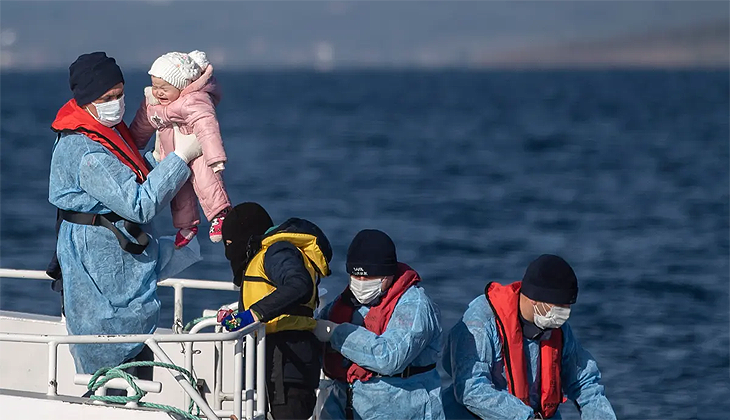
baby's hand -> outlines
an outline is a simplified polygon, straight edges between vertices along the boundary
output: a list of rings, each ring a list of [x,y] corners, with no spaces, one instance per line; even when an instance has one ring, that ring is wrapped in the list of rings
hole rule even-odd
[[[160,103],[158,99],[153,95],[151,86],[149,86],[144,88],[144,95],[146,99],[147,105],[159,105]]]
[[[225,169],[224,162],[220,161],[222,162],[217,162],[209,166],[212,168],[212,169],[214,173],[217,173],[222,171]]]

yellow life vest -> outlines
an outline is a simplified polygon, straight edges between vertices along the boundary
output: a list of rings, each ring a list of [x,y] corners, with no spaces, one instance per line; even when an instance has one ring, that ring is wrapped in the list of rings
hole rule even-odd
[[[303,262],[312,279],[314,292],[306,304],[295,306],[282,315],[267,322],[266,327],[267,334],[288,330],[312,330],[316,324],[312,315],[318,304],[318,288],[319,278],[328,276],[331,272],[328,263],[328,259],[320,247],[316,234],[276,230],[272,233],[264,237],[261,243],[261,249],[256,253],[247,266],[243,279],[241,289],[244,310],[248,310],[251,306],[276,290],[276,285],[268,279],[264,267],[264,257],[267,249],[276,242],[287,241],[297,247],[303,256]],[[325,246],[329,247],[328,241]],[[325,241],[328,239],[320,237]]]

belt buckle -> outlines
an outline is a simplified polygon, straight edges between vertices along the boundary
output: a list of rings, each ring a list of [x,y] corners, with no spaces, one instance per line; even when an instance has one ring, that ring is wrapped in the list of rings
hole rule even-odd
[[[411,375],[408,375],[410,369],[410,365],[406,367],[407,368],[403,370],[399,376],[401,377],[399,378],[405,379],[409,377]]]
[[[97,221],[99,216],[99,214],[94,214],[92,218],[92,225],[97,225]]]

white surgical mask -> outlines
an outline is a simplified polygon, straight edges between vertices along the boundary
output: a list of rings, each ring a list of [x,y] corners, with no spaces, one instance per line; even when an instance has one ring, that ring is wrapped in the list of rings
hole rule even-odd
[[[96,109],[98,116],[94,118],[106,127],[113,127],[121,122],[125,111],[124,94],[118,99],[102,103],[92,103]]]
[[[351,276],[349,286],[354,296],[360,303],[365,305],[375,300],[382,293],[381,291],[382,285],[386,277],[375,280],[360,280]]]
[[[566,322],[570,314],[570,307],[551,306],[544,315],[540,314],[541,311],[538,310],[538,305],[543,305],[543,312],[546,305],[545,303],[541,303],[533,305],[534,323],[538,328],[545,330],[559,328]]]

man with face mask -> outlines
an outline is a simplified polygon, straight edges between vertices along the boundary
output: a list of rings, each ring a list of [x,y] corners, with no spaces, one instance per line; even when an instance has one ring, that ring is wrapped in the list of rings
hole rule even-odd
[[[324,373],[334,381],[322,404],[320,419],[443,419],[444,415],[440,398],[440,377],[435,367],[440,353],[442,333],[439,310],[419,284],[421,279],[416,271],[397,260],[395,245],[389,236],[378,230],[363,230],[356,235],[348,250],[346,268],[350,276],[349,285],[342,294],[322,311],[314,332],[321,341],[328,343],[324,358]]]
[[[267,390],[271,416],[275,419],[309,419],[315,406],[321,366],[319,356],[321,345],[312,333],[315,323],[313,315],[318,303],[318,286],[320,278],[330,275],[331,248],[326,235],[314,224],[304,219],[292,218],[275,227],[267,211],[257,203],[248,202],[237,205],[228,214],[223,223],[222,232],[226,258],[230,261],[235,284],[241,287],[239,310],[233,313],[226,311],[219,312],[219,321],[229,331],[238,330],[257,321],[266,322],[266,352]]]
[[[570,314],[570,307],[576,300],[578,291],[577,280],[573,270],[567,262],[558,256],[545,254],[530,263],[522,280],[505,286],[495,282],[489,283],[485,289],[485,294],[472,301],[460,321],[454,326],[449,335],[444,356],[444,369],[453,377],[453,385],[444,390],[443,401],[448,419],[522,420],[540,418],[561,418],[557,408],[566,397],[574,401],[579,408],[582,420],[612,420],[616,417],[600,383],[600,373],[591,354],[582,348],[566,322]]]
[[[114,59],[101,52],[81,55],[70,67],[69,81],[73,96],[58,112],[51,127],[57,134],[51,161],[49,185],[49,202],[58,208],[59,218],[56,253],[64,283],[63,296],[68,334],[148,334],[156,330],[160,306],[156,293],[157,279],[171,276],[199,260],[199,250],[193,249],[176,252],[172,241],[159,240],[145,233],[140,225],[148,224],[156,214],[166,206],[191,174],[187,163],[203,153],[194,136],[180,136],[176,150],[152,170],[131,141],[128,130],[122,119],[124,112],[124,78]],[[70,345],[78,373],[90,374],[102,367],[112,367],[136,357],[144,349],[141,343],[107,345],[97,344]],[[152,379],[151,368],[139,377]]]

